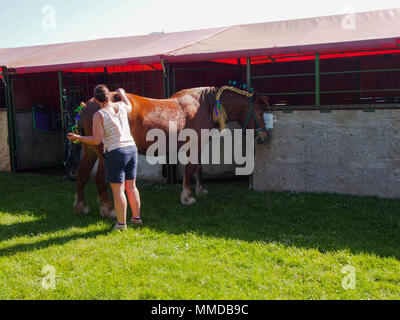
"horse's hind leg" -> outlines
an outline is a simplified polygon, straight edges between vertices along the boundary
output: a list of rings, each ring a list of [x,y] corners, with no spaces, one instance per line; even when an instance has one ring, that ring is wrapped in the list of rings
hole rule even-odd
[[[206,195],[208,194],[208,190],[207,190],[203,187],[202,180],[202,166],[200,163],[197,167],[196,174],[196,189],[195,187],[196,194],[197,196]]]
[[[100,215],[104,218],[116,219],[116,213],[112,203],[109,196],[107,184],[105,180],[105,174],[104,159],[102,153],[101,148],[97,147],[96,151],[99,160],[96,174],[95,179],[98,192],[98,197],[100,208]]]
[[[181,203],[184,205],[190,205],[196,202],[196,199],[192,196],[191,187],[191,182],[190,180],[192,176],[196,170],[198,165],[192,164],[191,165],[190,163],[186,165],[183,180],[183,188],[180,199],[181,199]]]
[[[78,215],[85,215],[89,214],[90,210],[86,203],[85,194],[85,187],[87,182],[90,177],[90,173],[96,161],[97,157],[95,152],[88,145],[82,144],[83,157],[82,158],[78,168],[76,172],[76,197],[75,202],[73,208],[74,213]]]

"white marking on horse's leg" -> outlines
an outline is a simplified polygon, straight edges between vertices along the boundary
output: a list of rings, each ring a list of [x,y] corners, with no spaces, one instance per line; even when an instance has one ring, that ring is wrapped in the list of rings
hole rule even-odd
[[[196,199],[192,197],[191,189],[185,188],[185,178],[184,176],[183,183],[183,188],[180,199],[181,199],[181,203],[184,205],[190,205],[196,202]]]
[[[196,199],[192,197],[191,192],[189,189],[183,188],[183,190],[181,194],[181,203],[184,205],[190,205],[196,202]]]
[[[75,196],[75,200],[73,208],[74,213],[78,215],[87,215],[91,212],[90,211],[89,207],[84,204],[83,202],[79,201],[78,202],[78,197],[76,193]]]
[[[116,213],[111,203],[109,204],[102,204],[100,199],[98,199],[98,200],[100,207],[100,216],[106,219],[116,219]]]

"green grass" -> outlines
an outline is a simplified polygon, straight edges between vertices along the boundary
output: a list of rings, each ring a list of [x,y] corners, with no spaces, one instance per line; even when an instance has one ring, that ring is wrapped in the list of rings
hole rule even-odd
[[[179,203],[180,187],[139,182],[143,208],[142,213],[144,225],[143,229],[131,228],[125,233],[110,233],[113,222],[99,218],[95,183],[91,180],[87,189],[88,204],[93,212],[87,218],[73,215],[74,184],[59,174],[48,174],[43,173],[0,174],[0,299],[400,299],[400,201],[396,200],[321,194],[306,194],[249,192],[244,183],[208,183],[209,195],[198,199],[195,205],[186,208]],[[56,288],[47,290],[42,287],[42,267],[52,265],[56,271]],[[343,277],[342,268],[349,265],[355,268],[356,288],[345,290],[342,286]]]

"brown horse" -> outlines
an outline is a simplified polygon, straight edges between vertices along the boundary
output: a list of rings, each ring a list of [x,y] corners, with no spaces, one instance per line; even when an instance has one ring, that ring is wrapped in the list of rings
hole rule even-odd
[[[183,90],[167,99],[152,99],[130,94],[126,94],[132,105],[132,111],[130,115],[130,128],[140,154],[145,155],[146,151],[153,141],[146,141],[147,132],[151,129],[156,128],[163,130],[168,138],[170,120],[177,122],[177,131],[187,128],[194,129],[200,138],[201,129],[215,129],[217,125],[212,119],[211,115],[214,109],[219,88],[213,87],[204,87]],[[86,204],[84,189],[97,158],[99,159],[98,167],[95,177],[99,198],[101,217],[115,218],[115,212],[109,196],[105,179],[105,171],[103,162],[102,145],[94,147],[82,144],[83,157],[77,170],[76,177],[76,200],[73,208],[75,213],[85,215],[89,213],[89,209]],[[220,101],[226,111],[228,121],[237,121],[242,127],[245,123],[248,129],[258,129],[255,137],[259,143],[267,140],[268,136],[262,114],[269,107],[268,97],[259,95],[255,93],[251,101],[248,97],[225,89],[220,96]],[[198,196],[209,193],[202,185],[201,177],[202,169],[201,164],[188,163],[185,168],[183,186],[181,197],[182,204],[191,204],[195,202],[191,191],[190,178],[196,173],[197,181],[195,191]],[[92,124],[93,114],[101,108],[92,98],[87,103],[81,114],[81,126],[85,135],[92,135]],[[253,109],[254,118],[248,118],[250,108]],[[112,92],[114,102],[120,97]],[[201,141],[199,141],[199,156],[201,153]]]

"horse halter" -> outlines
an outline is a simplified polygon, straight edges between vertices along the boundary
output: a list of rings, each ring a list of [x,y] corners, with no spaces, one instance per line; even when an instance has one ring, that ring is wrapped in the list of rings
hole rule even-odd
[[[253,98],[254,92],[250,98],[249,96],[249,111],[245,120],[243,127],[243,132],[245,131],[249,122],[252,117],[254,121],[256,128],[255,130],[257,134],[260,134],[262,131],[267,132],[268,132],[267,128],[265,126],[262,129],[257,119],[256,114],[254,111],[253,100]]]
[[[228,90],[244,96],[249,98],[249,111],[246,118],[242,129],[244,134],[251,117],[254,120],[256,128],[255,130],[258,136],[262,131],[267,132],[269,131],[265,127],[262,129],[257,119],[256,114],[254,110],[253,102],[254,92],[249,92],[245,90],[241,90],[235,87],[229,86],[222,86],[218,91],[216,98],[216,104],[214,108],[213,116],[213,120],[220,123],[221,130],[225,128],[225,123],[224,123],[227,119],[226,113],[221,104],[220,99],[221,95],[223,91]]]

